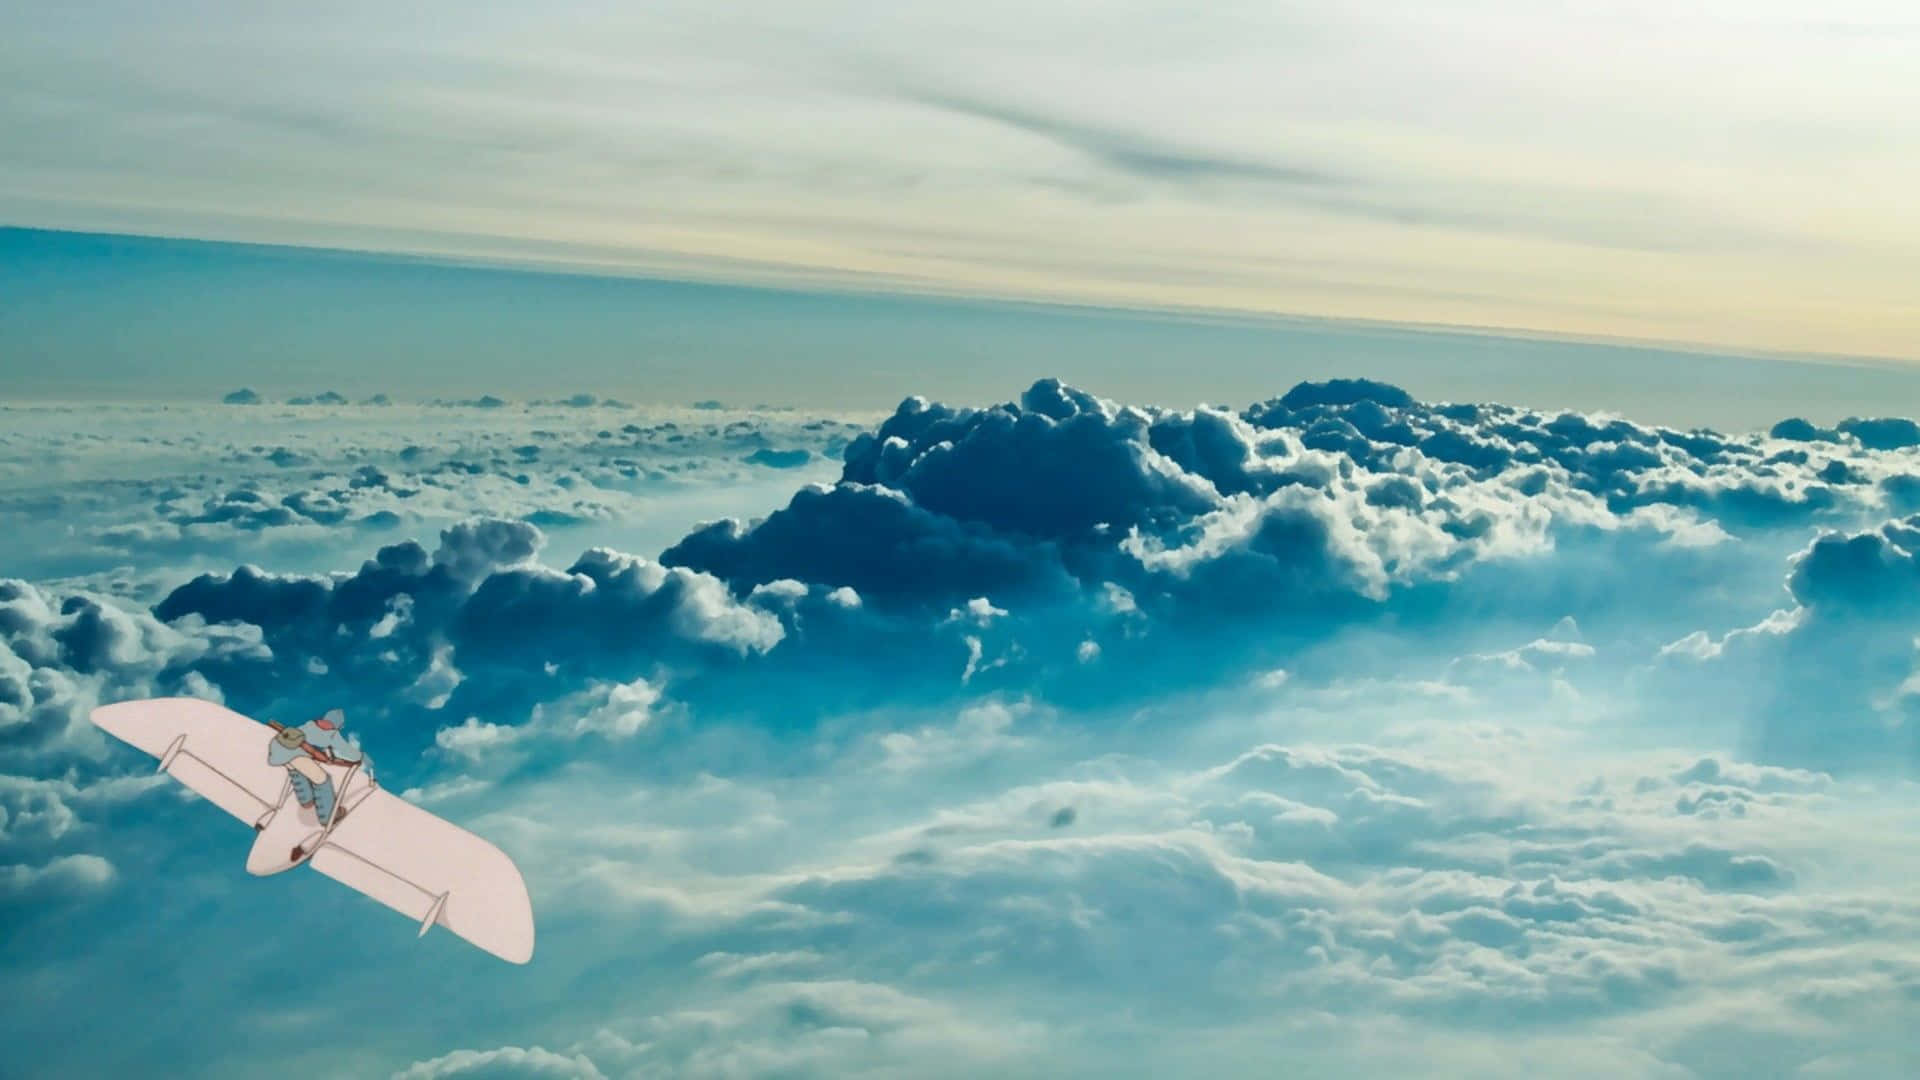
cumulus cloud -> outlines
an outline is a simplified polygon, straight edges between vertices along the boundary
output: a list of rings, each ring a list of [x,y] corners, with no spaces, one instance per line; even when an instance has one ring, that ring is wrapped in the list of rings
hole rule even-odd
[[[1308,599],[1374,601],[1495,559],[1540,553],[1587,530],[1640,530],[1686,541],[1706,514],[1720,530],[1766,528],[1872,504],[1871,494],[1848,496],[1821,476],[1832,463],[1779,458],[1762,439],[1675,432],[1569,414],[1550,416],[1498,406],[1427,406],[1394,387],[1357,380],[1309,385],[1235,414],[1205,407],[1186,412],[1121,407],[1045,379],[1015,402],[992,409],[956,409],[911,398],[877,430],[850,445],[839,484],[803,490],[787,507],[757,522],[722,522],[694,534],[665,554],[666,561],[708,570],[744,589],[783,577],[850,588],[895,603],[952,603],[970,594],[1097,588],[1110,579],[1138,594],[1225,607],[1281,607]],[[1861,476],[1887,474],[1859,449]]]
[[[417,709],[427,714],[523,717],[545,697],[560,697],[589,682],[627,687],[581,721],[595,730],[629,734],[646,723],[648,672],[663,663],[754,657],[778,646],[788,633],[777,612],[736,600],[721,583],[705,575],[604,549],[590,549],[564,571],[537,562],[544,535],[527,522],[480,520],[456,524],[443,532],[434,555],[412,540],[384,547],[354,574],[283,575],[243,566],[228,574],[203,574],[167,595],[144,620],[121,614],[118,636],[76,636],[100,618],[77,611],[74,635],[97,650],[130,640],[140,626],[170,650],[151,666],[175,680],[198,678],[251,710],[304,708],[315,697],[366,702],[378,725]],[[432,720],[396,734],[414,750],[432,741]],[[82,671],[98,662],[81,655]]]
[[[435,565],[446,568],[453,577],[463,582],[477,582],[494,570],[529,563],[537,552],[543,539],[538,528],[524,522],[487,519],[460,523],[445,531],[433,559]]]
[[[613,737],[630,737],[650,723],[654,707],[661,699],[661,691],[642,678],[628,683],[611,684],[604,688],[604,699],[596,703],[575,721],[576,732],[594,732]]]
[[[1648,648],[1611,649],[1614,594],[1598,583],[1606,563],[1629,559],[1661,582],[1642,591],[1646,624],[1671,626],[1666,659],[1713,647],[1728,628],[1684,627],[1707,607],[1746,615],[1718,575],[1744,565],[1733,548],[1786,551],[1796,528],[1874,512],[1908,452],[1846,426],[1823,458],[1783,433],[1735,438],[1499,406],[1421,403],[1397,388],[1360,379],[1311,383],[1236,412],[1208,406],[1185,411],[1121,406],[1045,379],[1010,404],[966,410],[912,398],[877,428],[847,444],[839,482],[805,486],[762,520],[723,519],[689,532],[657,561],[596,547],[559,570],[541,562],[543,513],[450,523],[432,554],[413,542],[388,545],[356,574],[283,575],[247,566],[195,579],[153,606],[160,624],[260,635],[259,652],[180,660],[169,673],[198,691],[244,702],[298,666],[331,683],[384,689],[429,711],[518,713],[591,680],[622,686],[684,661],[686,694],[719,692],[722,652],[756,664],[769,697],[830,666],[858,673],[833,681],[879,695],[910,685],[1016,690],[1030,684],[1070,699],[1301,668],[1287,658],[1348,629],[1534,622],[1597,614],[1600,640],[1463,648],[1435,677],[1488,691],[1494,680],[1539,673],[1573,687]],[[332,528],[370,518],[365,501],[433,487],[429,453],[411,443],[400,466],[357,465],[339,488],[277,496],[255,484],[231,487],[174,518],[184,528]],[[1795,565],[1794,597],[1887,596],[1888,581],[1865,580],[1862,558],[1898,574],[1897,542],[1884,537],[1844,568],[1838,546],[1825,540]],[[758,435],[745,421],[630,423],[595,433],[595,443]],[[541,461],[561,439],[531,426],[491,453]],[[448,479],[492,477],[449,455],[431,466]],[[538,673],[516,690],[486,671],[501,667]],[[917,650],[901,638],[946,617]]]
[[[726,518],[692,530],[655,560],[594,547],[561,569],[542,562],[544,512],[450,522],[432,552],[413,541],[387,545],[355,574],[285,575],[249,566],[202,576],[157,599],[152,623],[187,639],[156,647],[128,629],[91,629],[121,616],[89,608],[66,633],[97,651],[1,673],[16,726],[37,678],[42,698],[60,698],[71,676],[130,664],[133,650],[170,649],[157,681],[263,708],[296,669],[331,694],[349,685],[436,713],[512,718],[588,684],[649,685],[668,668],[687,700],[724,699],[736,662],[749,664],[763,696],[809,699],[795,721],[891,694],[1039,689],[1065,700],[1107,699],[1224,678],[1248,683],[1277,668],[1312,677],[1314,649],[1345,634],[1467,631],[1457,650],[1432,649],[1433,680],[1485,693],[1508,692],[1532,676],[1562,698],[1653,652],[1643,627],[1665,627],[1659,665],[1718,650],[1750,616],[1725,575],[1765,582],[1765,559],[1820,523],[1873,516],[1910,451],[1846,425],[1819,455],[1794,430],[1736,438],[1500,406],[1422,403],[1397,388],[1359,379],[1310,384],[1236,411],[1207,406],[1184,411],[1119,405],[1044,379],[1011,404],[968,410],[912,398],[876,429],[848,443],[839,481],[805,486],[764,519]],[[494,478],[490,469],[410,443],[395,465],[357,464],[337,487],[278,495],[256,483],[229,487],[195,505],[183,492],[166,492],[178,528],[332,529],[369,519],[370,500]],[[1819,542],[1796,562],[1788,594],[1808,612],[1847,604],[1852,618],[1897,592],[1903,538],[1885,530],[1874,538]],[[759,436],[754,422],[625,423],[593,434],[593,443]],[[566,440],[546,427],[515,428],[489,452],[508,469],[545,458]],[[1640,626],[1623,631],[1605,567],[1625,559],[1645,572]],[[1574,615],[1597,637],[1497,643],[1497,635]],[[257,636],[255,650],[192,651],[219,634]],[[408,742],[427,745],[436,716]]]
[[[114,867],[104,859],[90,854],[73,854],[59,857],[44,865],[0,865],[0,901],[11,904],[56,900],[103,891],[114,881]]]
[[[217,696],[254,715],[340,703],[397,788],[490,836],[522,860],[538,898],[548,969],[528,991],[595,1005],[503,1034],[477,1022],[390,1040],[401,1076],[804,1075],[1254,1071],[1272,1062],[1278,1024],[1299,1059],[1343,1069],[1399,1044],[1429,1047],[1435,1074],[1510,1075],[1579,1059],[1603,1075],[1709,1075],[1750,1028],[1800,1032],[1772,1052],[1780,1068],[1843,1069],[1901,1052],[1900,995],[1920,982],[1911,876],[1903,782],[1920,661],[1920,523],[1896,510],[1915,449],[1889,424],[1732,437],[1494,405],[1425,403],[1381,383],[1336,379],[1240,409],[1126,407],[1048,380],[998,408],[964,410],[915,399],[849,443],[837,481],[792,476],[768,513],[683,528],[657,560],[516,515],[464,517],[389,543],[360,532],[373,507],[539,486],[579,435],[499,409],[485,451],[411,449],[350,463],[304,444],[328,477],[292,490],[260,480],[148,492],[176,530],[320,529],[357,553],[346,571],[231,563],[180,575],[148,602],[46,580],[0,586],[0,879],[24,910],[113,894],[177,822],[83,719],[92,703],[164,692]],[[620,469],[664,469],[680,445],[734,468],[779,432],[687,410],[676,419],[605,420],[590,442],[627,445],[571,472],[575,493],[611,491]],[[379,1029],[375,1001],[316,1004]],[[185,912],[193,884],[154,886]],[[24,1024],[58,1008],[25,994]],[[479,970],[450,993],[493,993]]]
[[[51,762],[96,752],[100,741],[84,725],[85,714],[101,701],[211,687],[193,680],[192,664],[232,662],[264,658],[258,635],[248,628],[231,627],[200,634],[197,627],[172,627],[146,611],[124,608],[108,598],[79,594],[54,598],[28,582],[0,579],[0,760],[32,758]]]
[[[1185,411],[1121,406],[1045,379],[1015,402],[989,409],[952,408],[915,398],[849,448],[839,482],[801,488],[786,506],[758,520],[724,519],[698,529],[661,554],[662,562],[710,573],[743,597],[782,581],[855,592],[875,614],[914,619],[986,597],[1015,616],[997,655],[1011,658],[1006,680],[1042,678],[1066,694],[1070,667],[1150,684],[1216,677],[1354,629],[1464,626],[1474,635],[1573,616],[1600,634],[1595,641],[1543,645],[1499,662],[1537,668],[1555,653],[1559,669],[1613,673],[1648,651],[1645,627],[1666,627],[1667,642],[1753,617],[1751,597],[1777,588],[1779,564],[1812,529],[1873,519],[1894,499],[1912,451],[1863,442],[1851,427],[1814,453],[1797,430],[1741,437],[1640,426],[1626,420],[1489,405],[1421,403],[1397,388],[1357,379],[1306,385],[1236,412],[1208,406]],[[994,642],[966,643],[966,683],[994,670]],[[1632,593],[1638,627],[1625,630],[1621,589]],[[1630,651],[1606,652],[1617,634],[1631,633]],[[1613,578],[1621,564],[1641,569],[1630,583]]]

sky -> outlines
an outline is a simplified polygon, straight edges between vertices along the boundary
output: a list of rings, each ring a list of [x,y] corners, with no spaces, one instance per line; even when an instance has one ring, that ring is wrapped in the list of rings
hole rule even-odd
[[[1735,350],[1915,359],[1920,320],[1910,285],[1920,230],[1908,193],[1920,171],[1920,130],[1900,120],[1920,106],[1920,22],[1896,0],[1574,4],[1479,0],[1457,3],[1118,3],[875,5],[826,0],[537,6],[515,3],[262,5],[213,0],[163,6],[111,1],[16,7],[0,18],[0,221],[17,225],[579,264],[730,280],[805,281],[1133,306],[1225,309],[1705,344]]]
[[[1920,382],[1911,283],[1919,26],[1896,4],[1077,4],[589,4],[247,5],[53,4],[0,14],[0,876],[0,1075],[585,1080],[1013,1077],[1876,1078],[1920,1075]],[[531,963],[512,966],[314,874],[246,875],[249,832],[88,721],[99,704],[186,695],[279,721],[340,710],[389,791],[499,846],[524,873],[538,930]]]
[[[1044,374],[1134,403],[1180,408],[1265,399],[1304,379],[1355,374],[1387,379],[1431,401],[1504,401],[1549,409],[1603,410],[1682,428],[1759,432],[1792,415],[1831,425],[1848,418],[1920,410],[1920,368],[1895,362],[1837,363],[1526,336],[1463,333],[1318,319],[1173,314],[1104,307],[874,293],[819,286],[760,286],[588,273],[300,248],[1,228],[0,396],[17,400],[210,402],[242,388],[281,402],[333,392],[359,402],[377,392],[405,402],[495,397],[520,403],[581,393],[638,404],[682,406],[696,402],[884,412],[915,394],[984,407]]]

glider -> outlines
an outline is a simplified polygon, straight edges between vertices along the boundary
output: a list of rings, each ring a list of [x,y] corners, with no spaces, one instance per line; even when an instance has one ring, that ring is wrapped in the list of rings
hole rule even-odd
[[[94,708],[91,721],[110,734],[161,760],[158,768],[257,831],[245,868],[256,876],[274,874],[306,865],[418,921],[421,937],[436,924],[490,953],[518,965],[530,961],[535,940],[531,906],[522,875],[510,858],[491,843],[384,790],[360,773],[357,763],[343,763],[324,751],[307,752],[333,780],[337,795],[331,819],[323,822],[294,799],[288,769],[268,763],[268,745],[284,725],[264,724],[214,703],[190,698],[156,698]]]

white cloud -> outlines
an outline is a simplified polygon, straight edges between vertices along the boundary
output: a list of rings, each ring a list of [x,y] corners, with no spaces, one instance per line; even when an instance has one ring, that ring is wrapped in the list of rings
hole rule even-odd
[[[580,1055],[563,1055],[536,1046],[531,1048],[507,1047],[484,1051],[460,1050],[426,1061],[418,1062],[394,1074],[393,1080],[605,1080],[604,1074],[588,1059]]]
[[[468,716],[458,725],[441,729],[435,733],[434,741],[436,746],[458,757],[477,762],[499,750],[512,746],[528,736],[529,732],[525,727],[481,721],[477,717]]]
[[[370,537],[430,533],[476,515],[535,519],[548,529],[574,530],[590,538],[618,524],[617,535],[652,539],[646,553],[672,541],[691,517],[760,509],[765,501],[831,466],[819,463],[794,472],[779,484],[750,481],[739,451],[766,441],[805,448],[829,462],[828,448],[857,431],[847,420],[794,413],[747,413],[734,423],[690,422],[687,409],[625,408],[595,427],[550,410],[446,410],[411,406],[330,408],[321,424],[304,410],[115,404],[89,415],[89,437],[74,441],[75,416],[66,405],[21,406],[7,413],[16,438],[0,444],[0,473],[18,472],[0,506],[28,521],[53,516],[71,533],[57,549],[20,535],[0,537],[0,563],[10,573],[43,580],[137,564],[223,570],[249,558],[264,565],[319,564],[362,554]],[[61,471],[36,468],[39,455],[70,442]],[[267,452],[278,447],[303,460],[297,469],[276,465]],[[85,500],[71,494],[96,478],[111,478]],[[531,461],[514,452],[525,445],[539,449]],[[667,529],[647,525],[665,515]]]
[[[1021,744],[1021,736],[1013,734],[1014,727],[1033,718],[1037,711],[1031,702],[1017,702],[1011,705],[993,701],[967,707],[960,711],[953,725],[927,725],[913,732],[897,731],[878,735],[876,741],[884,756],[884,767],[895,770],[912,771],[930,768],[939,769],[967,765],[982,757]]]
[[[60,855],[44,865],[0,865],[0,899],[10,902],[66,897],[101,892],[113,883],[116,875],[112,864],[99,856],[87,854]]]
[[[593,732],[616,738],[632,737],[652,720],[653,707],[662,699],[661,690],[643,679],[628,683],[611,685],[605,689],[603,702],[596,705],[575,721],[575,730],[582,733]]]
[[[449,700],[452,692],[464,680],[462,675],[452,662],[453,650],[450,646],[443,644],[434,649],[429,665],[409,688],[410,696],[430,709],[439,709],[445,706]],[[375,628],[387,623],[384,618]],[[385,635],[369,634],[376,638]]]

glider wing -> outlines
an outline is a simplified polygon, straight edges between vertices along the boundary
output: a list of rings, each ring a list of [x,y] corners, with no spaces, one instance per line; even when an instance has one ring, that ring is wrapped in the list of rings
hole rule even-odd
[[[526,963],[533,953],[534,929],[530,901],[522,876],[512,860],[493,844],[378,787],[355,803],[308,863],[313,869],[421,922],[421,933],[438,924],[486,951],[514,963]]]
[[[91,720],[106,732],[161,760],[159,768],[239,820],[251,824],[278,803],[286,783],[285,770],[268,764],[265,748],[273,733],[267,726],[217,704],[193,698],[155,698],[103,706],[92,710]]]

